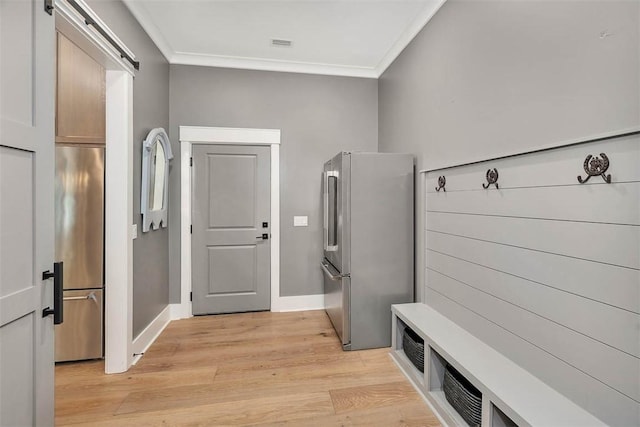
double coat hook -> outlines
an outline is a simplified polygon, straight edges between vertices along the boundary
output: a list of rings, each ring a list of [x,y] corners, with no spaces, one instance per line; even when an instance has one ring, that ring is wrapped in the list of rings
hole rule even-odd
[[[611,183],[611,174],[605,174],[610,164],[609,160],[605,153],[600,153],[600,157],[593,157],[591,154],[587,156],[583,164],[583,168],[587,174],[587,178],[582,178],[582,175],[577,177],[579,183],[583,184],[587,182],[592,176],[601,176],[606,183]]]
[[[446,192],[446,188],[445,187],[446,183],[446,179],[444,175],[438,177],[438,187],[435,188],[438,193],[441,189],[445,192]]]
[[[496,168],[492,169],[487,170],[486,176],[487,182],[486,184],[483,183],[482,185],[484,189],[488,189],[491,185],[495,185],[496,189],[499,189],[498,181],[499,173],[498,175],[498,171]]]

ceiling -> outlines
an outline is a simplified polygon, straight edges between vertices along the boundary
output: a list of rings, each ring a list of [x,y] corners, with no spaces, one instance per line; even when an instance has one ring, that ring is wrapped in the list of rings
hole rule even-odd
[[[378,78],[436,12],[445,0],[288,0],[284,1],[264,0],[123,0],[130,10],[170,63],[222,67]],[[272,46],[272,39],[291,40],[291,47]]]

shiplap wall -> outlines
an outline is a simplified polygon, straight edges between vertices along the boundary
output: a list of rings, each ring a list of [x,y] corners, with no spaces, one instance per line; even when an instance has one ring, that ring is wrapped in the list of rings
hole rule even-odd
[[[428,172],[426,203],[426,303],[442,313],[607,423],[622,426],[640,426],[640,135],[636,134],[513,157]],[[587,155],[605,153],[610,161],[611,184],[606,184],[600,176],[593,177],[585,184],[578,184],[577,175],[586,176],[582,166]],[[498,168],[500,188],[482,189],[488,168]],[[446,191],[435,192],[439,175],[446,176]]]

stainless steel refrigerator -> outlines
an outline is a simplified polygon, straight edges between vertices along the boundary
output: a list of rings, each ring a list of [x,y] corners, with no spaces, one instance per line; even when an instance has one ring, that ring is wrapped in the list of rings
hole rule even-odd
[[[56,362],[101,358],[103,354],[103,315],[104,267],[104,148],[56,146],[55,198],[55,259],[64,263],[63,291],[64,323],[55,326],[55,358]]]
[[[344,351],[390,346],[391,338],[391,304],[414,302],[414,163],[412,155],[402,154],[342,152],[325,163],[323,176],[324,258],[321,263],[324,279],[325,309],[342,343]]]

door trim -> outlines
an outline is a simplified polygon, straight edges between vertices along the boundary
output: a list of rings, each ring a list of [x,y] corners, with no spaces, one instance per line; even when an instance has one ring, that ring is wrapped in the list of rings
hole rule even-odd
[[[106,69],[106,134],[105,157],[105,275],[105,307],[104,314],[105,336],[104,352],[105,358],[105,374],[126,372],[133,363],[133,236],[132,228],[133,220],[133,85],[134,71],[129,63],[120,59],[114,52],[113,48],[94,33],[90,26],[86,25],[76,12],[62,1],[55,0],[55,29],[76,44]],[[85,10],[91,10],[84,2],[80,2]],[[101,23],[102,28],[108,28],[105,24]]]
[[[279,167],[279,150],[281,139],[281,131],[277,129],[263,129],[208,127],[180,126],[179,131],[181,171],[181,224],[180,228],[181,264],[181,301],[176,312],[176,318],[185,318],[192,317],[192,304],[190,300],[190,294],[192,289],[191,226],[192,221],[191,202],[191,160],[193,144],[244,145],[269,145],[271,149],[271,202],[270,210],[271,220],[270,263],[271,311],[282,311],[285,304],[281,303],[280,290],[280,198]]]

